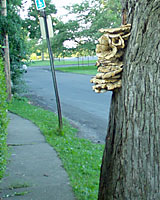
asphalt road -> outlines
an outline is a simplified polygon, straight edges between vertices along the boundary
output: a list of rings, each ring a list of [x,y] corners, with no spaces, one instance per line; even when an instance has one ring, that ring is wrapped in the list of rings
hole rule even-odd
[[[76,74],[59,72],[57,70],[56,74],[57,80],[60,99],[61,103],[62,113],[63,116],[69,119],[72,124],[80,130],[78,134],[80,137],[87,138],[95,142],[104,142],[106,134],[108,122],[110,103],[112,93],[108,92],[103,94],[97,94],[92,91],[92,84],[90,83],[91,75],[80,75]],[[28,73],[25,74],[25,78],[28,89],[28,95],[32,100],[38,104],[55,112],[57,111],[55,97],[51,73],[48,67],[33,67],[28,69]]]

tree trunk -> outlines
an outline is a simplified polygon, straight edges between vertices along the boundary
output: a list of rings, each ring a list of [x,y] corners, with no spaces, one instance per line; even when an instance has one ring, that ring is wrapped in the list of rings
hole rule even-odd
[[[128,0],[130,1],[124,0],[122,3],[123,9],[127,9],[128,13],[128,22],[132,24],[131,34],[124,59],[124,70],[122,76],[122,88],[119,90],[113,93],[110,113],[110,117],[106,142],[101,169],[101,170],[98,200],[160,200],[160,1],[158,0]]]
[[[11,81],[10,66],[10,62],[9,47],[8,35],[6,32],[4,40],[4,47],[5,45],[4,51],[5,71],[6,83],[8,96],[8,100],[11,100]],[[2,14],[3,16],[7,16],[7,9],[6,0],[2,0],[1,2],[2,8]]]
[[[44,61],[44,52],[42,51],[41,53],[42,57],[42,61]]]

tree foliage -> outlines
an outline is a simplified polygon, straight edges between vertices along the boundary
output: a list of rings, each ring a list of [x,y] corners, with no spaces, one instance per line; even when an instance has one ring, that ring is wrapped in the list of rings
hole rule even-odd
[[[10,62],[11,64],[11,76],[14,88],[13,87],[13,92],[17,92],[17,84],[20,82],[22,73],[21,67],[23,63],[22,61],[23,59],[27,59],[27,56],[28,50],[26,41],[27,33],[24,27],[24,22],[21,18],[19,12],[20,12],[21,4],[22,6],[21,0],[9,0],[7,6],[7,17],[0,15],[0,44],[4,44],[4,37],[6,33],[8,33],[9,39]],[[2,49],[1,53],[4,57],[4,53]],[[0,13],[2,10],[2,8],[0,8]]]
[[[40,39],[41,37],[40,27],[39,23],[40,11],[37,11],[36,6],[34,1],[32,0],[32,3],[28,10],[28,18],[25,19],[25,27],[29,34],[29,38],[33,39],[37,38],[35,39]],[[47,16],[48,15],[55,14],[57,11],[54,4],[51,4],[51,0],[47,0],[45,1],[47,6],[46,5],[45,11]]]
[[[41,12],[36,9],[36,6],[34,1],[32,0],[32,3],[28,10],[28,16],[25,20],[24,22],[24,26],[28,33],[28,36],[30,40],[28,42],[29,47],[30,51],[29,53],[30,55],[33,53],[38,53],[38,51],[41,51],[42,54],[47,51],[47,45],[45,40],[42,40],[41,35],[39,19],[40,15],[41,17]],[[46,0],[46,6],[45,11],[46,15],[51,15],[51,16],[57,12],[57,11],[54,4],[51,4],[51,0]],[[53,24],[56,20],[56,19],[52,17]]]
[[[97,40],[100,36],[100,33],[97,31],[101,28],[108,27],[115,27],[120,25],[121,17],[120,18],[121,12],[121,6],[119,0],[115,0],[111,1],[112,0],[105,1],[97,0],[95,1],[91,0],[87,0],[79,4],[75,4],[71,6],[67,6],[66,9],[68,12],[66,18],[70,19],[64,23],[63,19],[59,19],[52,17],[53,24],[54,36],[51,40],[53,52],[54,52],[55,56],[59,56],[70,55],[75,52],[79,52],[79,55],[91,55],[95,51],[95,47]],[[40,33],[38,15],[38,11],[36,11],[35,5],[32,5],[29,10],[29,17],[26,21],[26,27],[30,34],[30,38],[40,38]],[[47,14],[52,14],[56,13],[56,9],[54,5],[50,4],[50,1],[48,1],[46,11]],[[68,46],[65,44],[70,42],[71,46]]]
[[[79,29],[75,32],[75,37],[77,40],[77,49],[92,51],[96,50],[95,49],[95,45],[97,41],[101,34],[97,31],[101,28],[109,27],[116,27],[120,25],[121,21],[121,16],[120,18],[121,12],[121,5],[119,1],[117,0],[110,0],[106,1],[98,0],[95,1],[91,0],[86,0],[88,1],[84,1],[80,4],[75,4],[72,6],[67,6],[66,8],[69,12],[69,14],[73,14],[76,15],[76,21],[77,21],[79,25]]]
[[[69,20],[69,21],[65,23],[59,20],[57,20],[55,25],[54,27],[54,31],[55,33],[53,39],[51,39],[52,47],[54,54],[57,56],[61,54],[62,57],[66,55],[68,55],[72,53],[73,49],[73,47],[67,47],[64,42],[75,41],[75,32],[78,30],[79,26],[78,22],[77,21]]]
[[[7,148],[6,140],[7,130],[8,121],[7,118],[7,111],[6,113],[7,108],[7,104],[6,99],[7,99],[5,79],[4,71],[4,67],[1,56],[0,58],[0,179],[1,179],[4,173],[5,168],[6,164]],[[1,50],[1,46],[0,48]]]

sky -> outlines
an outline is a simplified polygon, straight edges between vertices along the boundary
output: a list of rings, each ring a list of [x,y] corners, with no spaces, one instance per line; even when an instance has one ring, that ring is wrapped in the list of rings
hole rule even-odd
[[[80,3],[83,1],[81,0],[62,0],[64,1],[60,0],[52,0],[51,2],[55,5],[57,10],[58,10],[57,14],[54,16],[59,16],[64,15],[66,14],[65,9],[64,10],[63,6],[71,5],[76,3]],[[27,9],[31,4],[31,0],[23,0],[24,3],[23,3],[25,10],[28,10]],[[23,18],[27,15],[26,12],[26,11],[23,12],[21,12],[21,17]]]

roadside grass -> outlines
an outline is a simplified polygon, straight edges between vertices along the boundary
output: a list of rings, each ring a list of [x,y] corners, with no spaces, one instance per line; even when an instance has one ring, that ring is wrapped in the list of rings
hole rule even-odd
[[[26,99],[13,99],[9,107],[10,111],[17,114],[22,117],[28,119],[37,125],[42,133],[43,133],[45,137],[47,142],[56,150],[63,163],[63,165],[67,172],[69,176],[72,187],[76,197],[79,200],[96,200],[98,195],[98,191],[100,168],[102,155],[103,153],[104,145],[99,144],[95,144],[89,141],[90,140],[82,139],[75,136],[78,130],[72,127],[71,126],[66,119],[63,119],[63,127],[64,135],[62,136],[58,135],[57,128],[58,130],[58,121],[57,117],[53,112],[34,106]]]
[[[66,60],[62,59],[63,60],[58,61],[60,60],[54,60],[55,67],[57,65],[69,65],[76,64],[78,67],[78,64],[87,64],[89,63],[92,64],[90,63],[95,64],[96,62],[96,60],[88,60],[90,61],[86,60],[79,60],[79,62],[77,58],[77,61]],[[48,66],[50,65],[50,61],[48,60],[41,61],[41,60],[39,61],[33,61],[29,63],[29,66]]]
[[[75,66],[73,67],[64,67],[56,68],[57,71],[67,72],[72,73],[85,74],[92,75],[96,75],[97,71],[97,67],[95,66],[81,66],[77,67],[79,66]]]

